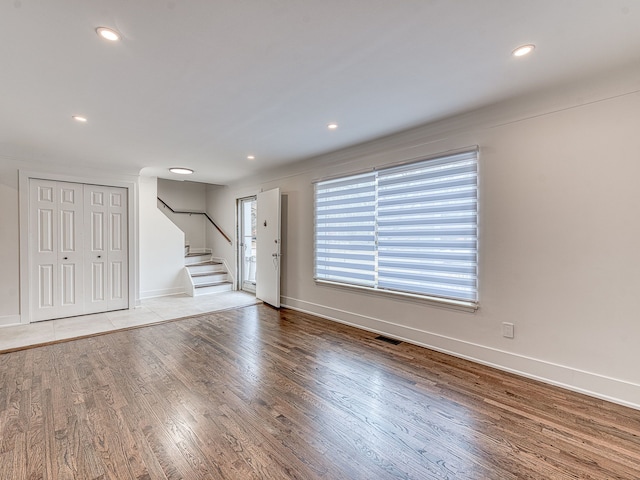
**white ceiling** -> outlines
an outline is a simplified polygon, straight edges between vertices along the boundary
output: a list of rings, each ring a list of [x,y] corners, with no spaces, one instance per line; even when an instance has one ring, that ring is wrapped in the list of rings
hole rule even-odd
[[[640,0],[155,0],[3,0],[0,4],[0,158],[124,169],[174,179],[166,168],[185,165],[197,171],[189,180],[224,184],[271,167],[325,153],[559,83],[640,61]],[[98,26],[115,27],[124,37],[117,45],[99,39],[94,30]],[[514,58],[509,53],[523,43],[536,43],[536,51],[528,57]],[[73,114],[83,114],[90,120],[84,125],[70,119]],[[340,127],[328,132],[326,125],[334,120]]]

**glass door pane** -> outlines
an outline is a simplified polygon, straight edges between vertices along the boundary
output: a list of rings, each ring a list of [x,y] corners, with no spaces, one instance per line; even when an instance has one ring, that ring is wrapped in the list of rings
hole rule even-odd
[[[240,252],[241,288],[255,293],[256,251],[256,197],[251,197],[240,200]]]

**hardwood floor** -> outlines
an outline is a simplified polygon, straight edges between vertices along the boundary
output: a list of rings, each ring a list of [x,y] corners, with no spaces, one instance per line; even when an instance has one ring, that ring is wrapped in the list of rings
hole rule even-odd
[[[375,339],[376,335],[288,310],[278,311],[259,305],[158,325],[0,355],[0,479],[138,479],[445,479],[640,479],[640,412],[563,390],[404,343],[395,346]]]

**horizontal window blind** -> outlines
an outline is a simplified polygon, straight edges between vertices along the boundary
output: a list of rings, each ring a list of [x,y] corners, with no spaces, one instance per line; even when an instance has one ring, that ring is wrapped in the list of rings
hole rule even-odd
[[[315,183],[315,279],[420,295],[472,302],[477,302],[477,151],[472,151],[356,175]]]
[[[377,231],[378,287],[412,293],[473,301],[477,300],[477,164],[475,151],[405,166],[380,171],[378,175]]]
[[[376,201],[375,180],[375,173],[369,173],[315,184],[315,277],[319,279],[372,287],[375,286],[375,205]]]

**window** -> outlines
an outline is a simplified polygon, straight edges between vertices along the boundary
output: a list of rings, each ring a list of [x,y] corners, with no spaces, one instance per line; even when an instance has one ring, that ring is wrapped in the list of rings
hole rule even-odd
[[[473,150],[355,175],[316,182],[315,188],[315,280],[456,301],[475,306],[477,300],[477,151]]]

